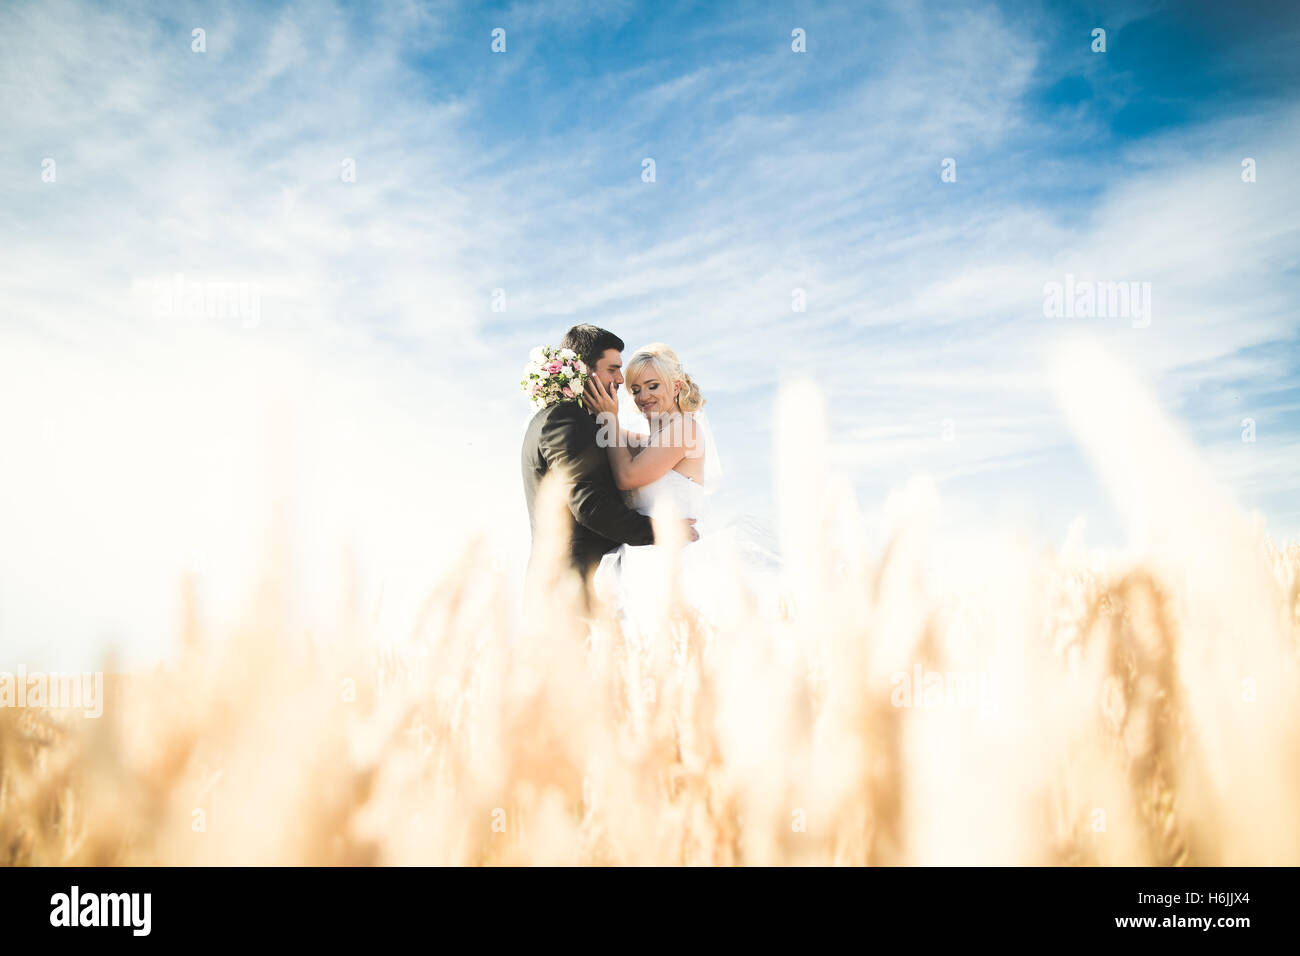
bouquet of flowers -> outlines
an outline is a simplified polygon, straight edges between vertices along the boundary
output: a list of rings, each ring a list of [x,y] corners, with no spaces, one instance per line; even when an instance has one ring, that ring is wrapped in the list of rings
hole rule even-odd
[[[589,369],[578,357],[575,351],[567,348],[557,349],[550,346],[540,346],[533,349],[520,386],[537,410],[557,403],[575,401],[582,404],[583,391],[589,375]]]

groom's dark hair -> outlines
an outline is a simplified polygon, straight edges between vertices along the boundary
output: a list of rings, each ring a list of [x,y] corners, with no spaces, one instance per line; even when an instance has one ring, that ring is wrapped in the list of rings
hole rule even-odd
[[[561,341],[560,347],[573,349],[586,365],[594,370],[597,362],[609,348],[622,352],[625,347],[623,340],[607,330],[588,324],[580,324],[570,328]]]

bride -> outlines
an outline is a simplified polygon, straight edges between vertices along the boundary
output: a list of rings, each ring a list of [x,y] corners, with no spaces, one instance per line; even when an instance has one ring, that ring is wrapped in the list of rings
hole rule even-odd
[[[632,430],[618,420],[618,398],[592,376],[583,397],[602,425],[598,443],[606,447],[615,481],[632,508],[647,515],[695,519],[702,540],[686,545],[680,557],[682,594],[697,611],[706,612],[706,605],[722,591],[714,575],[721,572],[720,554],[714,550],[707,521],[707,499],[716,489],[722,471],[708,421],[702,409],[705,399],[673,350],[660,342],[634,352],[623,372],[627,390],[647,427],[646,431]],[[665,555],[661,546],[623,546],[605,555],[595,573],[594,588],[618,610],[626,626],[645,627],[665,613],[668,600]]]

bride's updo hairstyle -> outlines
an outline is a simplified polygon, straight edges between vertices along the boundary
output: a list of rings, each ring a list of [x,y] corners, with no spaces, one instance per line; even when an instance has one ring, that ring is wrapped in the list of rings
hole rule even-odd
[[[629,360],[624,371],[625,380],[630,384],[640,379],[647,368],[653,369],[661,382],[679,384],[678,403],[682,412],[694,412],[706,404],[698,386],[684,370],[676,353],[664,343],[655,343],[637,350]]]

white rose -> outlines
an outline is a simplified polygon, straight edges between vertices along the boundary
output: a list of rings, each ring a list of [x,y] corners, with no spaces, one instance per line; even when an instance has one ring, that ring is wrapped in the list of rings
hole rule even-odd
[[[541,369],[536,373],[540,378],[544,380],[549,378],[551,373],[550,373],[545,369]]]
[[[541,345],[532,349],[529,356],[531,363],[542,363],[545,359],[544,349]]]

